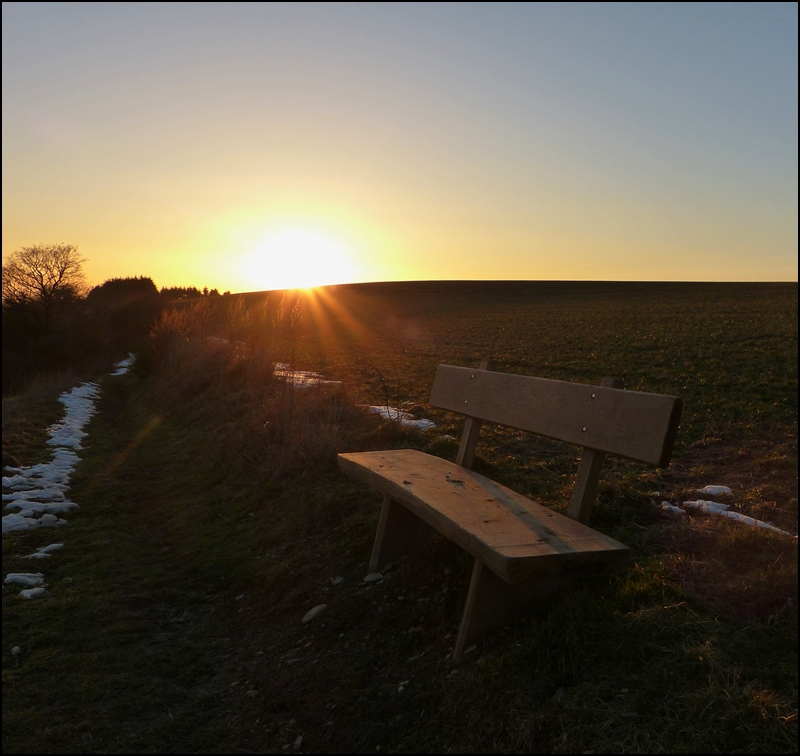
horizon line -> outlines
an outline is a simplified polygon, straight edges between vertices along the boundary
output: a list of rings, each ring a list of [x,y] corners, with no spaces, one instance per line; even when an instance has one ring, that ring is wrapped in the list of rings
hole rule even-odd
[[[476,284],[488,283],[499,284],[624,284],[633,285],[649,284],[698,285],[797,285],[799,280],[748,280],[726,281],[704,280],[674,280],[644,279],[640,280],[620,279],[393,279],[387,280],[382,280],[332,283],[309,287],[288,287],[234,292],[230,295],[239,295],[294,291],[310,291],[316,289],[331,289],[335,288],[401,284]]]

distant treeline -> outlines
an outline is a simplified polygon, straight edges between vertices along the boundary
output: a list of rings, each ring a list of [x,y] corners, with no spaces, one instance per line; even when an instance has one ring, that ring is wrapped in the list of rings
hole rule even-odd
[[[215,288],[210,290],[206,287],[201,291],[194,287],[162,287],[159,292],[162,298],[167,301],[188,300],[197,299],[205,297],[230,296],[230,291],[225,291],[221,296],[219,290]]]
[[[84,296],[74,288],[66,288],[44,303],[41,297],[5,297],[2,307],[2,357],[3,395],[21,391],[37,375],[64,370],[90,371],[103,368],[129,351],[137,350],[165,309],[174,303],[229,298],[230,292],[221,293],[216,289],[189,287],[164,287],[159,291],[150,277],[111,278],[90,290]]]

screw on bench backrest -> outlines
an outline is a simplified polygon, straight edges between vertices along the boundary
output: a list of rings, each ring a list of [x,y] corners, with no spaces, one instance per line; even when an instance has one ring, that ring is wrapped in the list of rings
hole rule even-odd
[[[464,428],[459,448],[455,463],[470,470],[474,459],[475,450],[482,422],[480,419],[466,416]],[[494,363],[484,359],[480,364],[480,370],[494,370]]]
[[[584,448],[575,485],[567,512],[568,516],[584,524],[588,522],[594,500],[600,473],[605,456],[605,453],[592,449]],[[625,387],[622,378],[611,377],[603,377],[600,386],[621,389]],[[592,398],[596,398],[593,393]]]

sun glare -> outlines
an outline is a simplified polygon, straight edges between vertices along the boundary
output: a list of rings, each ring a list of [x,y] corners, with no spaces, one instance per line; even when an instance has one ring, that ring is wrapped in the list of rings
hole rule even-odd
[[[244,261],[243,272],[254,288],[260,290],[305,288],[345,282],[353,277],[353,265],[347,257],[342,244],[330,238],[314,232],[294,229],[288,229],[272,233],[261,241],[256,248]]]

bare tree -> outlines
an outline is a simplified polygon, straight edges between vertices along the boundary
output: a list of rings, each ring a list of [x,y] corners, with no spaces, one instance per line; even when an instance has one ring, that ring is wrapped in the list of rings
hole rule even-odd
[[[38,244],[15,251],[2,266],[2,305],[25,305],[34,310],[45,323],[49,323],[54,310],[59,303],[71,300],[84,294],[87,288],[82,266],[85,261],[79,254],[77,246],[65,244]]]

